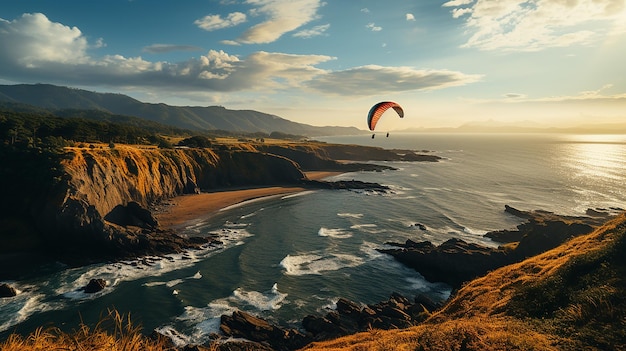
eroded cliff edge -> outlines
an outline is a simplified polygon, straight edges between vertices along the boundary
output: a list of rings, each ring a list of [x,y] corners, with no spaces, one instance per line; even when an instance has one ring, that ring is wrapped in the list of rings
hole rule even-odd
[[[112,148],[105,146],[77,148],[66,148],[61,152],[51,153],[29,150],[21,150],[3,153],[5,159],[12,167],[3,170],[2,181],[5,185],[5,200],[0,207],[0,260],[4,267],[19,266],[22,261],[36,260],[45,257],[71,264],[75,264],[152,254],[164,254],[207,243],[205,240],[182,238],[171,232],[162,230],[148,209],[152,205],[169,198],[183,194],[220,188],[279,185],[320,186],[328,185],[309,181],[302,169],[346,171],[393,169],[386,166],[334,161],[322,145],[311,147],[295,147],[287,144],[271,148],[265,145],[235,144],[227,147],[160,149],[119,145]],[[1,277],[14,276],[17,270],[7,268],[0,271]],[[403,159],[404,153],[392,152],[385,155]],[[364,148],[361,153],[376,152],[380,150]],[[346,184],[339,184],[338,188],[345,188]]]

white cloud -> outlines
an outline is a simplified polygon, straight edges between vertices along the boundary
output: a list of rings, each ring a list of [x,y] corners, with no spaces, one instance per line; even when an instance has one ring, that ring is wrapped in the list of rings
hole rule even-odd
[[[362,8],[360,11],[364,13],[370,13],[370,10],[367,8]]]
[[[0,46],[6,45],[0,49],[0,78],[25,82],[37,82],[60,83],[64,85],[114,87],[118,89],[131,88],[144,94],[163,93],[196,96],[201,93],[214,94],[237,91],[260,92],[267,95],[279,91],[296,92],[300,90],[339,96],[368,96],[382,93],[437,89],[473,83],[482,77],[448,70],[418,70],[408,67],[365,66],[339,71],[331,71],[319,68],[320,64],[337,59],[327,55],[299,55],[259,51],[244,57],[239,57],[223,51],[211,50],[197,58],[175,63],[162,61],[152,62],[139,57],[127,57],[120,55],[109,55],[101,57],[92,57],[87,54],[89,45],[80,30],[49,21],[45,16],[40,14],[24,16],[13,22],[0,20]],[[154,45],[149,48],[154,51],[186,48],[169,45]],[[57,55],[59,49],[67,55]],[[47,35],[52,31],[54,36]]]
[[[370,29],[370,30],[375,32],[380,31],[383,29],[382,27],[374,25],[376,24],[374,23],[370,23],[366,25],[366,28]]]
[[[472,3],[475,0],[453,0],[447,2],[442,5],[444,7],[453,7],[465,5]]]
[[[84,63],[89,59],[87,55],[88,43],[78,28],[51,22],[44,14],[36,13],[32,14],[25,14],[12,22],[0,19],[0,65],[19,62],[19,65],[35,67],[42,65],[47,62],[70,63]],[[103,45],[103,41],[97,40],[96,46]]]
[[[258,24],[250,28],[237,39],[238,42],[248,44],[257,44],[274,42],[284,34],[294,30],[318,18],[317,11],[319,7],[323,5],[320,0],[246,0],[245,2],[256,7],[250,13],[254,16],[261,16],[266,17],[265,21]]]
[[[468,75],[460,72],[445,70],[419,70],[409,67],[387,67],[375,65],[368,65],[340,71],[328,72],[307,84],[313,89],[327,94],[342,95],[366,96],[409,91],[433,90],[473,83],[481,79],[480,75]]]
[[[247,18],[245,14],[240,12],[235,12],[230,14],[225,18],[223,18],[219,15],[208,15],[202,18],[195,21],[194,22],[197,26],[207,31],[212,31],[216,30],[235,26],[240,24],[246,22]]]
[[[293,35],[294,37],[309,38],[317,36],[324,35],[326,31],[330,28],[330,24],[326,24],[324,25],[319,25],[307,30],[303,30],[295,33]]]
[[[415,18],[413,14],[409,13],[408,12],[405,16],[407,21],[415,21]]]
[[[623,23],[626,18],[626,3],[622,0],[581,0],[575,1],[553,0],[541,0],[530,2],[526,0],[476,0],[471,6],[467,7],[471,2],[462,0],[457,0],[444,3],[445,7],[458,7],[451,11],[455,19],[464,16],[468,30],[472,35],[463,47],[474,47],[484,50],[537,51],[550,47],[564,47],[579,44],[590,44],[596,42],[601,37],[620,32],[620,28],[625,28]]]

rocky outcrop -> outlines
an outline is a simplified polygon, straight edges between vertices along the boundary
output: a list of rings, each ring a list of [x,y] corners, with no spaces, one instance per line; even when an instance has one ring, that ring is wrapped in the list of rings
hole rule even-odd
[[[431,311],[442,306],[422,295],[416,296],[413,302],[399,294],[393,293],[389,300],[370,305],[362,305],[342,298],[337,301],[336,308],[323,316],[313,315],[306,316],[302,321],[303,332],[293,328],[286,328],[274,325],[265,320],[241,311],[236,311],[230,316],[224,314],[221,318],[220,330],[225,336],[245,339],[257,344],[259,349],[268,348],[275,350],[292,350],[299,349],[314,341],[322,341],[373,329],[380,329],[384,330],[406,328],[415,325],[430,316]],[[253,345],[248,345],[254,349],[258,349]]]
[[[420,242],[414,242],[410,240],[403,244],[391,244],[400,248],[388,249],[379,249],[378,251],[391,255],[400,262],[416,270],[430,282],[444,282],[454,287],[459,287],[462,283],[503,265],[509,261],[507,251],[501,248],[495,249],[457,239],[450,239],[437,247],[428,241]]]
[[[105,280],[104,279],[97,278],[91,279],[89,283],[84,287],[79,289],[88,294],[92,294],[101,291],[105,288],[107,284]]]
[[[341,160],[360,161],[400,161],[423,162],[437,162],[442,158],[435,155],[420,153],[412,150],[385,149],[378,147],[370,147],[358,145],[347,145],[329,144],[311,141],[306,143],[290,143],[267,145],[264,144],[254,145],[257,150],[283,156],[293,160],[299,164],[303,170],[317,170],[321,169],[348,172],[365,170],[370,171],[394,169],[392,167],[381,165],[346,162],[341,162]]]
[[[460,287],[463,283],[483,275],[492,270],[539,254],[556,247],[573,237],[588,233],[605,222],[612,215],[588,217],[583,215],[578,217],[558,215],[547,211],[522,211],[509,206],[505,206],[505,211],[520,218],[528,219],[528,222],[518,225],[516,230],[504,230],[489,232],[484,236],[509,245],[503,245],[497,248],[493,248],[471,243],[458,239],[451,239],[437,246],[427,241],[419,242],[408,240],[403,244],[387,243],[398,248],[378,250],[391,255],[399,261],[419,272],[428,280],[434,282],[444,282],[456,288]]]
[[[5,283],[1,283],[3,284],[0,284],[0,298],[2,298],[13,297],[17,295],[17,290],[13,287]]]

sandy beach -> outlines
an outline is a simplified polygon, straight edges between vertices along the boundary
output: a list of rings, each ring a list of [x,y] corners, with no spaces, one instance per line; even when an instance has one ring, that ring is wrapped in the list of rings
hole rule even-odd
[[[278,195],[295,193],[308,190],[302,187],[275,186],[246,189],[218,191],[198,194],[179,196],[169,200],[170,205],[165,209],[155,215],[161,228],[168,229],[175,229],[186,223],[207,215],[218,211],[229,206],[253,199]],[[319,180],[328,177],[340,174],[340,172],[330,172],[316,171],[314,172],[306,172],[307,177],[312,180]]]

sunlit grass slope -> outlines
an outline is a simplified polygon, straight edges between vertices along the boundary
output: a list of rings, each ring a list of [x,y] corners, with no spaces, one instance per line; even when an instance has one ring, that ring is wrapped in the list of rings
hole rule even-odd
[[[404,330],[366,332],[330,341],[309,345],[306,350],[581,350],[626,350],[626,214],[622,215],[589,234],[575,238],[561,246],[525,261],[496,270],[463,286],[443,308],[431,316],[424,324]]]

